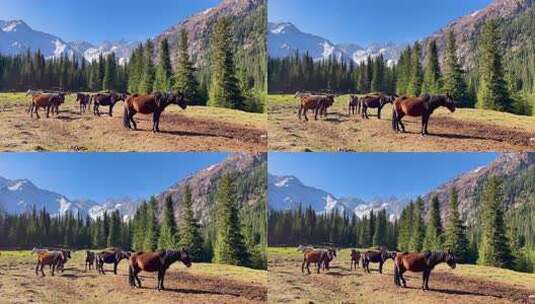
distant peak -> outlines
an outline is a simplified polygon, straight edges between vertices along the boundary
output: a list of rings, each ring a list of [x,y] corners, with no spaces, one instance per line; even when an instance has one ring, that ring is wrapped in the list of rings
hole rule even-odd
[[[268,30],[273,34],[284,34],[300,32],[298,28],[293,24],[289,22],[282,22],[278,23],[269,23],[268,26]]]
[[[30,27],[22,20],[9,20],[7,21],[0,21],[0,25],[2,26],[2,31],[7,32],[14,32],[23,29],[30,29]]]

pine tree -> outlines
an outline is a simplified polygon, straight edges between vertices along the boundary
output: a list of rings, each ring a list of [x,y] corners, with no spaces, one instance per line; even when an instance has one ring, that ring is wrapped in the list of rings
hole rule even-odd
[[[481,214],[482,229],[481,242],[479,248],[479,255],[478,264],[503,268],[512,268],[514,265],[514,258],[512,254],[509,241],[506,234],[506,226],[504,220],[504,214],[502,207],[503,196],[501,192],[501,186],[496,176],[491,176],[485,184],[483,192],[482,203],[482,216]]]
[[[215,26],[214,32],[211,43],[212,48],[211,53],[211,83],[209,91],[209,105],[234,109],[244,109],[242,93],[239,88],[239,82],[236,76],[236,70],[234,62],[234,52],[231,47],[232,37],[230,30],[230,20],[226,19],[220,19]]]
[[[157,207],[157,202],[155,198],[151,197],[148,204],[147,211],[147,215],[144,239],[143,246],[143,250],[148,251],[153,251],[157,249],[158,245],[158,221],[157,216],[158,212]]]
[[[200,227],[197,221],[194,217],[192,206],[192,197],[190,188],[187,185],[184,191],[183,204],[183,210],[180,223],[180,237],[179,246],[183,248],[188,248],[193,261],[201,261],[203,257],[203,241],[200,230]]]
[[[153,91],[166,92],[170,90],[172,86],[171,79],[173,71],[172,70],[168,41],[165,37],[160,43],[159,52],[159,62],[156,68],[155,78],[154,82]]]
[[[401,251],[410,251],[409,246],[411,233],[412,221],[413,209],[414,203],[410,202],[402,211],[399,222],[399,230],[397,242],[398,246]]]
[[[436,251],[442,249],[442,227],[440,215],[440,204],[437,196],[434,195],[431,201],[431,206],[428,223],[427,223],[425,236],[423,244],[423,249],[425,250]]]
[[[108,55],[105,61],[105,66],[102,86],[103,90],[111,90],[115,89],[116,83],[116,74],[117,76],[116,62],[115,53],[111,53],[113,54]]]
[[[213,262],[219,263],[245,266],[249,264],[250,255],[245,245],[245,241],[241,231],[240,221],[236,199],[235,188],[230,177],[227,174],[220,179],[216,196],[217,216],[216,221],[216,238],[214,246],[214,253]]]
[[[143,62],[143,71],[138,90],[141,93],[149,94],[152,93],[154,82],[154,65],[152,60],[153,48],[153,43],[148,39],[144,47]]]
[[[464,72],[458,60],[457,53],[457,48],[455,38],[453,31],[450,31],[447,35],[444,62],[443,88],[444,92],[450,94],[455,100],[459,101],[463,101],[466,96],[467,85],[464,79]],[[469,106],[466,103],[465,106]]]
[[[385,246],[387,242],[386,243],[387,231],[387,220],[386,211],[387,210],[383,209],[378,213],[376,220],[376,226],[375,231],[373,237],[373,245],[377,247],[380,246]]]
[[[461,220],[458,208],[458,196],[456,188],[451,188],[449,196],[449,214],[447,222],[445,229],[444,240],[444,248],[451,251],[455,256],[458,261],[462,263],[466,263],[469,259],[468,250],[468,240],[466,234],[466,229]]]
[[[188,49],[188,39],[187,32],[183,28],[180,33],[179,41],[178,46],[178,60],[177,65],[176,72],[174,76],[174,89],[182,93],[188,101],[196,103],[199,96],[199,85],[195,76],[195,69],[193,64],[190,60]]]
[[[421,52],[421,47],[419,43],[420,42],[416,42],[412,48],[410,68],[410,78],[407,89],[407,94],[413,96],[417,96],[421,94],[422,84],[423,79],[422,72],[422,68],[420,60]]]
[[[410,251],[416,252],[420,252],[422,250],[425,233],[424,221],[422,216],[424,204],[422,197],[418,197],[414,205],[413,214],[413,219],[410,239],[409,246]]]
[[[175,220],[173,202],[171,195],[167,195],[165,199],[164,206],[164,216],[162,224],[160,226],[158,242],[158,249],[174,249],[178,248],[177,226]]]
[[[488,109],[500,111],[511,111],[510,97],[507,89],[507,85],[504,79],[504,72],[502,64],[502,58],[497,25],[496,21],[490,21],[484,24],[480,46],[480,62],[479,68],[480,82],[477,97],[478,98],[477,107],[483,109]]]
[[[436,94],[441,93],[442,86],[441,83],[441,75],[438,57],[437,45],[435,40],[433,40],[429,43],[426,58],[425,67],[422,88],[422,93]]]
[[[110,226],[109,233],[107,239],[107,246],[110,247],[116,247],[121,245],[121,219],[120,214],[118,210],[117,210],[112,213],[110,222]]]
[[[384,60],[382,54],[374,60],[373,65],[373,76],[371,84],[371,91],[374,92],[384,92],[385,90],[385,69]]]

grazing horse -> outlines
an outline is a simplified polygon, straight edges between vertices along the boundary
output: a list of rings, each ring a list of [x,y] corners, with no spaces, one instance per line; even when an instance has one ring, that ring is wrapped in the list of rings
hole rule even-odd
[[[116,103],[120,101],[125,101],[127,98],[127,94],[118,93],[113,91],[110,93],[98,93],[91,96],[89,103],[93,102],[93,114],[96,116],[100,116],[100,112],[99,110],[100,106],[109,106],[109,115],[111,118],[113,114],[113,108]]]
[[[422,290],[430,290],[428,285],[431,272],[435,266],[441,263],[446,263],[451,269],[455,269],[456,265],[456,260],[454,255],[448,250],[447,252],[434,252],[426,251],[422,253],[409,253],[405,252],[397,255],[393,262],[395,262],[394,269],[394,281],[397,286],[407,287],[405,278],[402,276],[406,271],[417,272],[423,272],[422,283]]]
[[[97,254],[96,255],[96,265],[97,271],[101,274],[105,275],[104,264],[113,264],[114,266],[113,272],[117,276],[117,267],[122,259],[127,259],[130,257],[130,253],[118,249],[111,251],[103,251]]]
[[[38,253],[37,260],[37,265],[36,263],[35,272],[37,276],[40,269],[40,272],[44,278],[45,274],[43,270],[44,266],[47,265],[51,266],[51,274],[53,277],[57,266],[60,265],[65,258],[63,252],[59,251],[55,251],[49,252],[48,251],[44,252]]]
[[[359,263],[361,258],[361,252],[354,249],[352,249],[351,252],[351,266],[350,268],[351,270],[356,269],[359,267]]]
[[[87,94],[80,93],[76,93],[76,101],[79,102],[80,110],[80,114],[82,114],[89,108],[91,99],[91,96]]]
[[[62,93],[39,93],[33,96],[32,97],[32,102],[29,110],[31,119],[33,116],[34,112],[39,120],[40,117],[38,111],[39,108],[42,107],[47,109],[47,113],[46,117],[48,118],[51,110],[52,110],[52,114],[59,114],[59,106],[65,101],[65,97],[66,93],[60,92]]]
[[[362,263],[363,269],[369,273],[370,273],[369,264],[372,263],[379,263],[379,273],[383,274],[382,273],[383,264],[389,259],[390,259],[394,260],[396,253],[385,250],[380,250],[382,251],[367,251],[363,254],[361,259]]]
[[[135,252],[129,259],[129,286],[141,288],[141,281],[138,276],[139,272],[143,271],[150,272],[158,272],[157,279],[158,277],[157,290],[159,291],[165,289],[164,284],[165,274],[168,268],[175,262],[180,261],[188,268],[192,265],[191,259],[188,250],[182,249],[177,251],[173,250],[163,250],[155,252]]]
[[[377,108],[377,115],[378,119],[381,119],[381,112],[383,107],[388,103],[392,103],[394,99],[390,96],[386,96],[382,93],[376,96],[372,95],[367,95],[360,99],[360,105],[362,108],[362,113],[361,111],[362,118],[364,118],[369,119],[368,114],[368,108]]]
[[[302,265],[302,272],[304,273],[305,266],[309,275],[311,273],[310,268],[310,264],[312,263],[316,263],[317,265],[317,273],[319,274],[322,267],[323,266],[325,270],[325,263],[328,259],[329,263],[332,258],[330,255],[329,251],[324,249],[313,249],[315,250],[311,250],[304,252],[304,257]],[[328,266],[327,264],[327,268],[328,270]]]
[[[147,114],[153,114],[153,122],[152,131],[155,133],[160,132],[159,125],[161,113],[165,110],[166,107],[172,104],[177,105],[184,110],[187,108],[187,101],[182,93],[175,94],[173,93],[163,93],[158,92],[148,95],[141,95],[135,94],[130,96],[126,99],[124,107],[123,126],[126,128],[131,129],[133,124],[133,130],[137,129],[137,125],[133,118],[136,113]]]
[[[87,271],[89,266],[89,270],[90,270],[94,267],[95,263],[96,256],[94,252],[88,250],[86,251],[85,264],[85,271]]]
[[[456,107],[454,99],[448,94],[433,95],[425,94],[418,97],[402,97],[395,100],[393,105],[392,126],[393,130],[397,132],[405,132],[405,127],[401,119],[406,115],[414,117],[422,116],[421,136],[428,135],[428,125],[429,119],[434,110],[441,106],[448,108],[452,113],[455,112]]]
[[[308,110],[313,110],[315,115],[315,120],[319,119],[318,118],[318,114],[321,116],[327,116],[327,109],[334,104],[334,95],[305,95],[300,98],[300,105],[299,109],[298,114],[299,119],[301,120],[301,115],[303,114],[305,118],[305,121],[309,121],[307,115]]]
[[[359,97],[355,95],[351,95],[348,104],[348,113],[351,117],[351,115],[360,114],[361,108],[361,103]]]

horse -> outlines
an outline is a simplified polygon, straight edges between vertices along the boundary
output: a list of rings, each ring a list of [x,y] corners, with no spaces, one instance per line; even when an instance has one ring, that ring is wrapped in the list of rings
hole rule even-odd
[[[34,112],[39,120],[40,117],[38,111],[39,108],[42,107],[47,109],[47,113],[46,117],[49,118],[50,111],[52,111],[52,114],[59,114],[59,106],[65,101],[65,97],[66,93],[39,93],[33,96],[32,97],[32,102],[29,109],[30,117],[33,118]]]
[[[307,246],[299,245],[297,249],[297,251],[299,251],[303,253],[313,250],[314,250],[314,247],[310,246]]]
[[[56,264],[56,268],[59,271],[63,272],[64,270],[64,266],[68,260],[69,259],[71,258],[71,251],[69,250],[60,250],[58,251],[51,251],[54,252],[59,252],[62,254],[63,258],[59,260],[57,266]]]
[[[367,251],[363,254],[361,259],[363,268],[366,272],[370,273],[369,264],[372,263],[379,263],[379,273],[383,274],[382,273],[383,264],[389,259],[395,260],[394,259],[396,255],[396,253],[395,252],[391,252],[383,249],[384,250],[378,251]]]
[[[381,94],[375,96],[373,95],[367,95],[360,99],[360,105],[362,109],[361,114],[362,118],[364,118],[369,119],[367,110],[369,109],[367,108],[377,108],[377,115],[378,119],[381,119],[381,113],[382,109],[386,104],[391,103],[391,105],[394,100],[395,99],[391,96],[387,96],[381,93]]]
[[[354,249],[352,249],[351,252],[351,266],[350,268],[351,270],[356,269],[359,267],[359,263],[361,258],[361,252]]]
[[[28,89],[25,95],[26,96],[32,96],[32,97],[38,94],[45,93],[47,93],[47,91],[43,90],[38,90]],[[30,102],[30,104],[27,112],[30,113],[30,112],[32,108],[33,102]]]
[[[100,106],[109,106],[109,116],[112,117],[113,113],[113,108],[116,103],[120,101],[125,101],[127,98],[127,94],[114,92],[113,91],[109,93],[98,93],[91,96],[89,103],[93,102],[93,114],[96,116],[100,116],[100,109],[99,111]]]
[[[38,253],[48,252],[48,249],[40,248],[38,248],[34,247],[31,252],[31,253],[35,253],[40,254]]]
[[[426,251],[422,253],[409,253],[405,252],[397,255],[394,261],[394,281],[397,286],[401,287],[403,282],[403,287],[407,288],[406,281],[403,275],[406,271],[417,272],[423,272],[422,283],[422,290],[429,290],[429,280],[431,272],[435,266],[441,263],[445,263],[452,269],[456,269],[456,260],[454,255],[449,250],[446,252],[436,252]]]
[[[329,251],[324,249],[316,249],[304,252],[304,257],[302,265],[302,272],[304,273],[305,266],[309,275],[311,273],[310,268],[310,264],[312,263],[316,263],[317,265],[317,273],[319,274],[322,267],[323,266],[325,270],[325,261],[329,260],[329,263],[332,258],[329,255]],[[327,265],[327,270],[328,268],[328,263]]]
[[[96,266],[98,273],[105,275],[104,264],[114,264],[114,268],[113,271],[116,276],[117,274],[117,267],[122,259],[127,259],[130,257],[130,253],[119,249],[116,249],[112,251],[103,251],[97,254],[96,255]]]
[[[448,93],[444,94],[433,95],[425,94],[418,97],[402,97],[395,100],[393,105],[392,120],[392,127],[395,132],[405,132],[405,127],[401,119],[406,115],[414,117],[422,116],[421,129],[421,135],[423,136],[428,135],[428,125],[429,119],[435,109],[442,107],[446,107],[453,113],[456,109],[456,102]]]
[[[80,114],[82,114],[89,108],[91,99],[91,96],[87,94],[80,93],[76,93],[76,101],[79,102],[80,110]]]
[[[329,249],[327,249],[327,254],[325,258],[323,260],[322,267],[323,265],[323,270],[329,270],[329,265],[332,260],[336,257],[336,250],[331,248]]]
[[[305,118],[305,121],[308,121],[307,113],[310,109],[314,111],[315,115],[315,120],[318,120],[318,115],[322,116],[327,116],[327,110],[334,102],[334,95],[305,95],[300,98],[300,105],[298,113],[299,120],[301,120],[301,115],[303,114]]]
[[[152,131],[155,133],[160,132],[159,126],[161,113],[165,110],[166,107],[172,104],[177,105],[184,110],[187,108],[187,101],[182,93],[166,93],[157,92],[147,95],[141,95],[135,94],[130,96],[126,99],[124,107],[123,124],[124,128],[132,129],[132,124],[135,131],[137,129],[137,125],[133,118],[136,113],[147,114],[153,114],[153,122]]]
[[[90,270],[94,267],[95,263],[96,256],[94,252],[88,250],[86,251],[85,264],[85,271],[87,271],[89,266],[89,270]]]
[[[348,104],[348,115],[352,116],[350,115],[360,114],[361,109],[361,105],[359,97],[355,95],[351,95]]]
[[[158,272],[157,279],[158,277],[157,290],[165,290],[164,284],[165,274],[168,268],[175,262],[180,261],[187,267],[191,267],[192,264],[189,252],[183,248],[179,250],[163,250],[155,252],[135,252],[129,259],[129,285],[135,288],[141,288],[141,281],[138,276],[139,272],[143,271],[150,272]]]
[[[49,252],[48,251],[44,252],[38,253],[37,258],[37,263],[35,269],[36,276],[37,275],[39,275],[39,269],[43,277],[45,276],[44,270],[43,269],[45,265],[47,265],[51,266],[51,274],[53,277],[57,266],[61,264],[63,259],[65,259],[63,252],[59,251],[55,251]]]

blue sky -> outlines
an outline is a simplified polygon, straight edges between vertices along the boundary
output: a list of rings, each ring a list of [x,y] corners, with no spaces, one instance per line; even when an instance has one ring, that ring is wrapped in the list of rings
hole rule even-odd
[[[393,195],[399,198],[414,198],[427,192],[460,174],[488,164],[494,160],[499,155],[494,153],[269,153],[268,168],[269,173],[277,175],[292,175],[297,177],[306,185],[315,187],[329,192],[338,197],[353,197],[365,199],[371,199],[379,197],[389,197]]]
[[[71,199],[92,199],[98,201],[109,198],[146,198],[167,188],[188,175],[224,160],[229,155],[225,153],[0,153],[0,176],[10,179],[19,179],[26,178],[30,180],[40,188],[60,193]]]
[[[114,40],[125,39],[130,41],[135,40],[143,40],[156,35],[189,16],[217,5],[222,0],[152,0],[148,1],[140,0],[94,0],[88,1],[72,0],[0,0],[0,20],[22,19],[34,29],[53,34],[67,41],[82,40],[97,43],[106,40]]]
[[[293,23],[303,31],[318,35],[335,43],[351,42],[366,45],[372,42],[411,42],[427,36],[453,20],[489,5],[492,0],[328,0],[268,0],[268,20],[275,22],[288,21]]]

